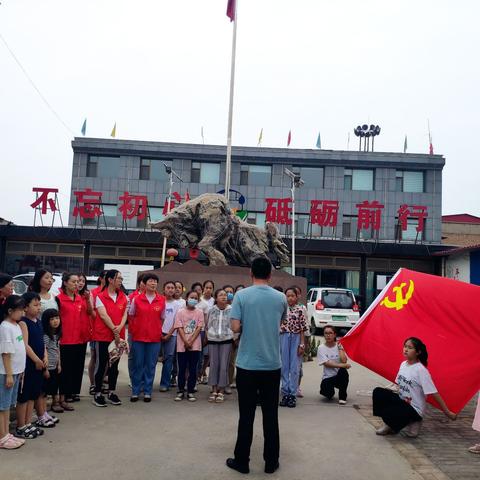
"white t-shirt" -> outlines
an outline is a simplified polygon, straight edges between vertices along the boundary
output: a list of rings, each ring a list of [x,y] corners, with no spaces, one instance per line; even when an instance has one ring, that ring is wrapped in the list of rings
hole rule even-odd
[[[21,328],[18,324],[13,324],[9,321],[5,320],[0,324],[0,374],[6,375],[5,366],[1,357],[2,352],[11,354],[11,360],[12,374],[19,374],[24,372],[26,363],[26,351]]]
[[[95,307],[97,308],[102,307],[104,307],[103,303],[97,294],[96,299]],[[116,304],[117,296],[118,296],[117,292],[113,293],[114,294],[109,293],[109,295]]]
[[[399,387],[399,396],[416,410],[419,415],[423,417],[426,405],[426,395],[432,394],[438,392],[427,369],[423,364],[419,362],[411,364],[404,360],[401,365],[395,381]]]
[[[179,310],[185,306],[185,300],[181,299],[170,301],[166,301],[165,305],[164,316],[164,320],[162,328],[162,332],[167,335],[174,324],[176,314]],[[174,330],[172,335],[175,336],[177,335],[177,330]]]
[[[204,326],[202,326],[201,331],[204,331],[205,325],[208,317],[208,313],[215,302],[212,296],[209,300],[203,299],[197,304],[196,308],[200,310],[201,310],[204,315]]]
[[[339,363],[341,363],[338,346],[336,343],[333,347],[329,347],[325,344],[321,344],[318,348],[317,355],[318,364],[321,366],[328,361],[333,361]],[[323,375],[322,379],[330,378],[337,375],[339,369],[337,368],[324,366]]]
[[[40,301],[41,305],[40,318],[41,316],[45,310],[50,309],[54,309],[59,310],[59,306],[58,305],[53,294],[49,293],[48,295],[51,296],[47,299],[41,297]]]
[[[135,299],[136,297],[130,301],[130,304],[128,308],[128,313],[130,316],[134,316],[136,312]],[[150,294],[145,294],[145,295],[147,299],[150,304],[153,302],[156,297],[156,294],[148,295]],[[116,301],[116,293],[115,296],[115,300],[113,301]],[[97,298],[97,303],[98,301],[98,296]],[[98,302],[97,305],[98,307]],[[103,302],[102,305],[103,307]]]

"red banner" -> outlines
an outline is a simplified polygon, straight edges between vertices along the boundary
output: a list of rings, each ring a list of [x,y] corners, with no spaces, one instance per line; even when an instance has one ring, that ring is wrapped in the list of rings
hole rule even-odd
[[[405,339],[412,336],[420,338],[426,345],[428,352],[428,368],[437,389],[451,411],[458,413],[480,388],[480,287],[463,282],[403,269],[400,269],[362,317],[360,321],[341,341],[347,353],[353,360],[393,382],[396,377],[401,362],[405,360],[403,356],[403,344]]]

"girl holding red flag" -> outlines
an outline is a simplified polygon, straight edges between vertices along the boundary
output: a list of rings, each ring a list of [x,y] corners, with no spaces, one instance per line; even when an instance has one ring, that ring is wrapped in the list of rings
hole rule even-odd
[[[109,346],[113,340],[118,347],[125,338],[125,326],[127,318],[127,308],[128,300],[121,288],[123,280],[121,273],[117,270],[112,269],[107,272],[105,276],[105,284],[102,290],[97,296],[95,305],[97,313],[93,325],[93,329],[92,338],[95,343],[96,358],[95,375],[95,395],[93,401],[94,405],[100,407],[107,407],[106,401],[102,394],[102,384],[106,368],[109,363]],[[108,374],[109,390],[107,398],[112,405],[121,405],[121,402],[115,392],[118,376],[118,363],[121,356],[117,356],[110,364],[108,370]]]
[[[400,366],[395,382],[398,386],[398,394],[389,389],[377,387],[373,392],[373,415],[381,417],[385,424],[375,431],[377,435],[385,435],[398,432],[407,426],[411,427],[404,432],[408,436],[414,438],[418,435],[426,406],[426,396],[432,395],[446,416],[452,420],[456,420],[456,414],[450,411],[437,390],[427,369],[428,353],[425,345],[419,338],[411,337],[404,341],[403,353],[406,359]]]
[[[165,298],[157,292],[158,278],[154,273],[148,273],[143,276],[142,280],[145,285],[145,291],[132,299],[129,311],[130,319],[130,334],[132,338],[132,358],[133,362],[132,369],[132,391],[131,402],[137,402],[143,384],[144,402],[150,402],[151,398],[156,366],[161,347],[163,319],[165,308]]]

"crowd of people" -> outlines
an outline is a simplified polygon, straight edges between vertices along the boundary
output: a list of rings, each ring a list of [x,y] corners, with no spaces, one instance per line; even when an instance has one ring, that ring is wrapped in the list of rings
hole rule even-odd
[[[171,280],[160,286],[158,277],[151,272],[139,276],[136,290],[128,296],[122,286],[122,273],[117,270],[104,271],[99,275],[97,287],[89,291],[85,274],[63,273],[61,288],[57,295],[52,294],[53,276],[47,269],[40,269],[35,274],[26,293],[21,296],[14,295],[12,277],[0,274],[0,435],[0,449],[20,448],[28,440],[44,435],[44,428],[54,428],[59,420],[55,414],[72,411],[80,398],[87,348],[91,348],[88,372],[93,405],[100,407],[123,404],[116,392],[120,359],[127,354],[131,391],[130,402],[151,402],[154,389],[156,367],[160,357],[162,366],[158,390],[164,393],[176,387],[174,400],[196,402],[197,384],[209,384],[208,401],[221,404],[236,386],[235,381],[246,381],[245,372],[267,369],[252,363],[246,347],[239,350],[240,339],[250,336],[252,346],[263,336],[245,331],[244,297],[245,285],[215,287],[213,280],[194,283],[187,292],[182,282]],[[455,419],[439,395],[427,370],[427,347],[417,338],[406,339],[404,346],[405,361],[401,366],[397,377],[398,391],[378,388],[373,391],[373,412],[385,422],[376,434],[396,433],[408,426],[407,436],[416,436],[424,413],[426,396],[432,394],[449,419]],[[268,397],[282,407],[295,408],[301,393],[302,365],[309,334],[305,307],[301,302],[301,289],[296,286],[283,289],[261,284],[277,295],[279,321],[272,324],[275,332],[270,340],[277,343],[280,357],[279,383],[281,399],[278,394]],[[324,368],[319,393],[329,401],[338,393],[338,404],[346,405],[350,365],[333,326],[325,326],[324,331],[325,342],[318,347],[318,364]],[[13,435],[9,430],[10,407],[15,407],[16,427]],[[259,388],[251,391],[253,406],[262,401]],[[253,318],[258,312],[251,311],[247,316]],[[38,419],[32,423],[34,410]]]

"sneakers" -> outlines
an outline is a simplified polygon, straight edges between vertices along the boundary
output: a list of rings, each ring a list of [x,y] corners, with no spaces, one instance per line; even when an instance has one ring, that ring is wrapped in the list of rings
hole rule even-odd
[[[192,393],[188,393],[187,396],[188,401],[193,402],[195,402],[197,400],[194,394]]]
[[[393,433],[393,430],[387,425],[383,425],[383,426],[378,429],[377,429],[375,433],[382,436],[387,435]]]
[[[407,427],[402,430],[402,434],[410,438],[417,438],[420,432],[421,425],[422,421],[416,421],[418,422],[413,422],[408,425]]]
[[[288,399],[287,406],[289,408],[295,408],[296,406],[296,397],[294,395],[290,395]]]
[[[283,395],[281,401],[279,402],[279,406],[282,407],[287,407],[289,399],[289,396],[287,395]]]
[[[98,407],[107,407],[106,401],[104,396],[101,394],[97,394],[93,397],[95,398],[92,400],[93,405],[97,406]]]
[[[177,392],[176,397],[175,396],[174,401],[182,401],[184,398],[184,392]]]
[[[280,466],[278,461],[276,462],[271,464],[269,463],[265,463],[265,470],[264,468],[265,473],[269,474],[273,474],[279,467]]]
[[[224,389],[224,393],[228,395],[231,395],[232,394],[232,390],[231,387],[227,387]]]
[[[167,387],[166,387],[161,386],[159,389],[159,392],[166,392],[170,389]]]
[[[136,401],[137,403],[139,399],[138,395],[132,395],[130,398],[130,402],[135,403]]]
[[[143,401],[146,403],[150,403],[152,399],[150,395],[144,395],[144,397]]]
[[[338,400],[339,405],[346,405],[347,403],[347,401],[345,400],[340,399],[339,402]]]
[[[109,403],[113,405],[121,405],[122,403],[118,396],[113,392],[110,392],[107,398]]]

